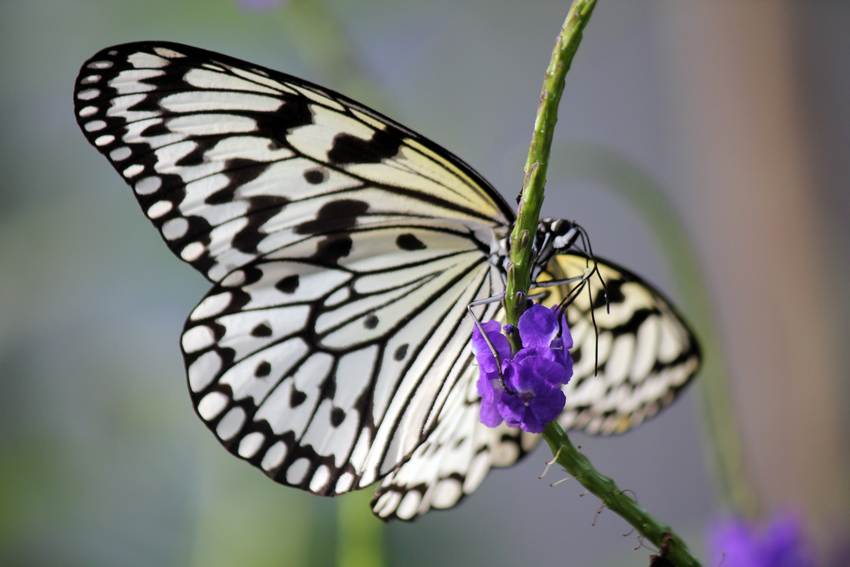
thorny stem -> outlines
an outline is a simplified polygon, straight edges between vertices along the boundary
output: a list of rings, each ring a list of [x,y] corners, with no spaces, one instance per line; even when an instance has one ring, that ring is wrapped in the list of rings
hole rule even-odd
[[[532,248],[542,204],[550,151],[559,102],[564,89],[565,77],[582,38],[582,32],[587,24],[597,0],[574,0],[556,43],[545,77],[527,161],[523,186],[518,205],[517,220],[511,235],[510,261],[507,267],[506,316],[508,324],[517,326],[519,318],[525,309],[534,258]],[[602,500],[603,504],[635,527],[642,536],[666,552],[665,557],[678,567],[699,567],[697,560],[692,556],[684,542],[667,526],[651,516],[609,478],[597,472],[588,459],[576,450],[557,421],[547,425],[543,434],[558,462],[587,489]],[[508,336],[512,351],[517,352],[522,346],[517,332]]]
[[[599,473],[585,456],[574,447],[561,427],[556,421],[547,425],[542,435],[549,445],[558,463],[584,487],[599,498],[606,507],[620,516],[636,529],[641,537],[645,538],[660,549],[664,545],[666,549],[666,558],[678,567],[699,567],[699,563],[690,552],[683,540],[674,534],[669,526],[655,519],[630,496],[618,487],[613,480]]]

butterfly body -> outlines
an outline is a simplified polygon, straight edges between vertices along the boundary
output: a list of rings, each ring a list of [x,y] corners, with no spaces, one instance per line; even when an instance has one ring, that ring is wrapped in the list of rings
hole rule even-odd
[[[379,517],[412,519],[432,508],[449,508],[476,488],[491,467],[512,464],[534,446],[538,437],[503,427],[490,430],[478,422],[477,372],[469,344],[473,321],[466,315],[468,304],[503,294],[513,212],[499,194],[467,164],[432,142],[357,102],[302,80],[229,57],[178,44],[147,42],[105,48],[84,65],[76,83],[75,112],[83,132],[133,189],[141,207],[171,250],[214,284],[188,318],[181,339],[191,397],[198,415],[228,450],[281,483],[325,495],[341,494],[383,480],[373,503]],[[639,277],[610,263],[599,263],[610,288],[611,314],[599,287],[591,286],[586,298],[577,298],[566,312],[575,338],[576,368],[561,424],[595,433],[625,431],[670,402],[697,370],[700,355],[695,339],[670,304]],[[569,252],[579,235],[573,222],[544,220],[538,233],[536,279],[566,280],[585,273],[587,257]],[[502,308],[497,301],[475,308],[479,320],[501,318]],[[546,302],[557,302],[569,291],[556,286],[546,291]],[[592,318],[598,322],[599,373],[591,368],[596,339]]]

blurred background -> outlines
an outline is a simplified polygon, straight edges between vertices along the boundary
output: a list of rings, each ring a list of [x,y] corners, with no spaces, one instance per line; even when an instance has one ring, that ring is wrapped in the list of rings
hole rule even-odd
[[[209,287],[203,278],[171,255],[141,213],[129,188],[85,140],[73,119],[72,90],[79,66],[100,48],[150,38],[188,43],[306,78],[358,99],[439,143],[469,163],[511,200],[518,192],[544,69],[569,4],[565,1],[359,0],[306,1],[164,0],[4,0],[0,2],[0,450],[0,565],[110,566],[333,565],[338,502],[279,486],[225,452],[191,410],[178,342],[184,318]],[[848,479],[850,269],[850,3],[784,1],[600,0],[567,80],[552,156],[544,215],[578,220],[589,232],[598,255],[628,266],[675,299],[707,345],[706,376],[661,416],[618,439],[572,436],[595,465],[684,538],[702,558],[706,525],[736,509],[766,519],[785,509],[799,513],[824,565],[844,566],[849,543]],[[605,510],[574,481],[548,486],[565,475],[553,469],[538,481],[549,453],[543,447],[516,467],[492,472],[478,491],[454,511],[435,512],[411,525],[389,524],[384,533],[388,565],[647,565],[649,552],[622,519]],[[731,394],[706,424],[706,399],[723,400],[724,383]],[[724,466],[719,466],[712,440],[720,432]],[[727,470],[741,472],[730,494]]]

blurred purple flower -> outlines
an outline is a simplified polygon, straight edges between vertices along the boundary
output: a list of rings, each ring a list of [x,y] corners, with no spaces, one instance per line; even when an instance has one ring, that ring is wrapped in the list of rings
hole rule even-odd
[[[800,517],[791,513],[785,513],[774,518],[769,525],[758,528],[740,518],[716,523],[709,528],[707,542],[711,556],[709,564],[719,565],[722,560],[723,567],[815,567],[816,563],[811,545],[804,534]]]
[[[530,307],[519,319],[518,329],[524,347],[513,357],[507,339],[500,331],[498,322],[492,321],[484,323],[482,328],[498,354],[505,384],[514,394],[507,393],[499,381],[499,368],[487,342],[476,326],[473,332],[472,346],[480,368],[480,375],[477,385],[481,397],[480,422],[493,428],[505,421],[510,427],[518,427],[533,434],[542,432],[546,424],[556,419],[565,406],[566,398],[560,387],[568,382],[572,374],[572,360],[568,352],[573,343],[565,318],[561,314],[560,321],[553,311],[541,305],[537,304]],[[505,327],[506,332],[513,332],[513,328]]]

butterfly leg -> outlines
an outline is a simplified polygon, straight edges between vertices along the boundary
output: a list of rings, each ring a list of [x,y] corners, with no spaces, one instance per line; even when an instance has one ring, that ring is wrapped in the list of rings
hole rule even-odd
[[[479,319],[477,318],[472,310],[473,307],[492,303],[503,300],[502,295],[493,297],[477,300],[470,303],[467,307],[468,313],[472,317],[474,324],[478,329],[496,360],[500,384],[505,392],[514,396],[516,392],[507,387],[501,368],[501,361],[498,352],[485,332]]]
[[[587,268],[582,276],[577,276],[572,278],[560,280],[551,280],[543,282],[535,282],[531,284],[530,291],[535,289],[552,287],[584,280],[588,278],[593,269]]]
[[[582,275],[566,279],[532,283],[530,289],[537,289],[553,287],[576,282],[581,282],[569,290],[559,304],[558,307],[562,312],[575,300],[584,289],[593,275],[596,274],[602,286],[606,304],[606,309],[610,310],[608,299],[607,288],[593,256],[582,253],[592,264],[587,266],[583,271]],[[591,306],[589,310],[596,337],[595,350],[595,367],[594,376],[598,370],[598,329],[594,310],[592,306],[593,301],[591,296],[590,300]],[[591,291],[589,285],[587,289],[590,297]],[[585,240],[583,234],[581,239]],[[589,246],[589,241],[585,246]]]

